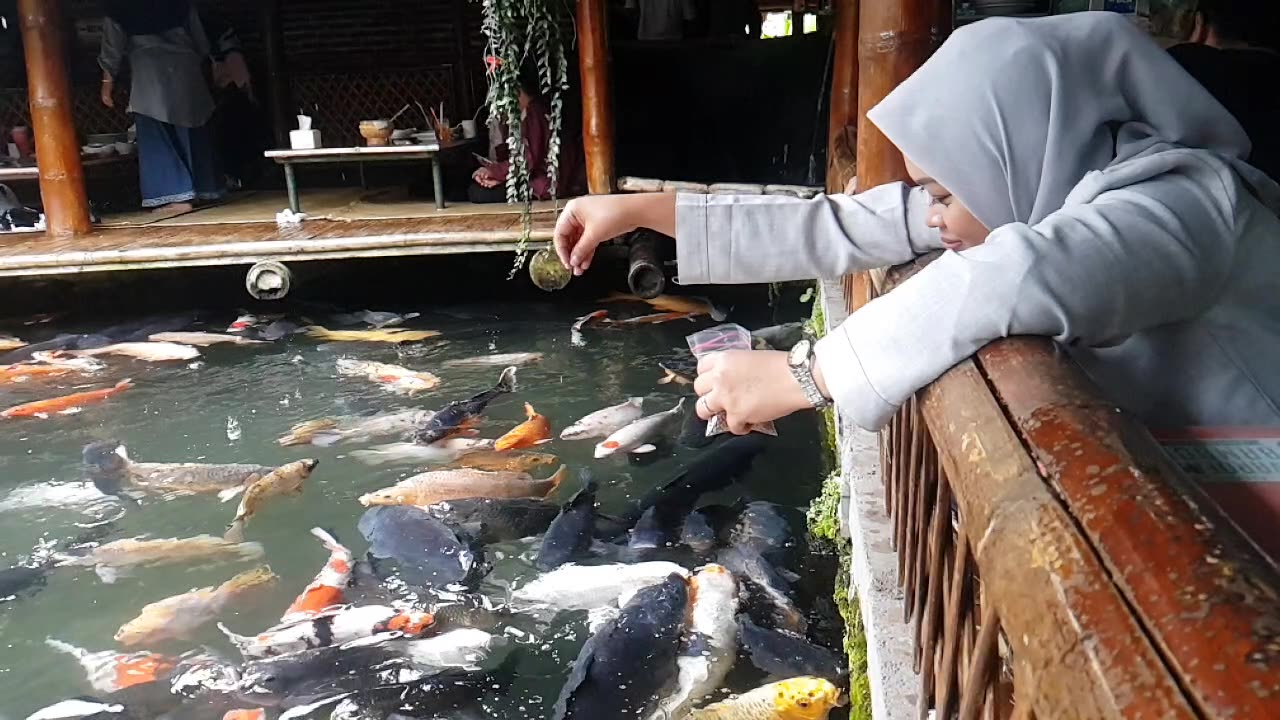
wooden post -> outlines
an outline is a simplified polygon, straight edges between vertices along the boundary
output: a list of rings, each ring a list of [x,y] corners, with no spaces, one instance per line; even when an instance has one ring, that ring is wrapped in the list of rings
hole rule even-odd
[[[857,164],[858,189],[865,190],[882,184],[907,179],[901,152],[866,118],[865,114],[924,62],[934,46],[933,32],[939,16],[939,0],[860,0],[859,29]],[[869,300],[874,290],[867,277],[845,276],[846,298],[851,312]]]
[[[585,160],[589,191],[594,194],[613,193],[615,180],[614,131],[612,100],[610,90],[609,56],[607,36],[607,22],[605,0],[579,0],[577,8],[577,20],[579,36],[579,62],[581,82]]]
[[[470,28],[467,21],[469,15],[467,0],[453,0],[454,24],[455,63],[454,72],[454,99],[456,104],[453,115],[458,119],[473,117],[476,111],[472,81],[474,74],[473,69],[480,66],[480,56],[472,57],[470,46]]]
[[[287,74],[280,17],[280,0],[266,0],[262,5],[261,25],[264,44],[268,88],[267,88],[268,100],[277,148],[289,148],[289,131],[295,127],[295,110],[292,106]]]
[[[837,162],[836,154],[838,141],[848,127],[857,125],[858,94],[858,0],[835,0],[834,15],[832,73],[829,124],[827,190],[831,192],[841,192],[843,187],[839,179],[833,177]]]
[[[32,123],[38,157],[39,181],[48,234],[56,236],[86,234],[92,228],[78,140],[72,116],[72,99],[67,69],[60,0],[19,0],[18,5],[25,56]]]

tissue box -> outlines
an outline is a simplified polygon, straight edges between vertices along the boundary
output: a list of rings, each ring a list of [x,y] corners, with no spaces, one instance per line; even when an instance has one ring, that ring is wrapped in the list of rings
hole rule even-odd
[[[322,146],[321,141],[321,135],[319,130],[291,130],[290,135],[291,149],[316,149]]]

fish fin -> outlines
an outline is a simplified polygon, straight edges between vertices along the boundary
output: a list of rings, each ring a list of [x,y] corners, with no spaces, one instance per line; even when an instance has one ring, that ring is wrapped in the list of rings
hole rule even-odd
[[[320,444],[315,440],[323,431],[336,429],[337,421],[328,418],[307,421],[293,425],[288,433],[277,440],[278,444],[282,446],[300,445],[309,443]]]
[[[253,644],[253,638],[236,634],[229,629],[222,622],[218,622],[217,627],[232,644],[236,646],[239,651],[244,654],[247,648]]]
[[[525,412],[528,419],[532,419],[537,416],[537,412],[531,404],[526,402],[524,405]]]
[[[224,540],[233,543],[240,543],[244,542],[244,532],[245,520],[242,518],[236,518],[229,526],[224,535]]]
[[[675,407],[670,411],[672,415],[682,413],[687,398],[682,396],[678,401]]]
[[[566,465],[561,465],[557,471],[547,479],[551,484],[551,489],[545,494],[548,496],[555,492],[566,477],[568,477],[568,469]]]
[[[114,584],[119,578],[126,577],[130,574],[126,570],[106,565],[95,565],[95,573],[104,584]]]
[[[656,381],[660,385],[670,384],[676,381],[676,376],[673,371],[664,368],[665,376]]]
[[[645,444],[634,448],[631,452],[634,454],[645,454],[653,452],[657,450],[656,446],[652,444]]]
[[[245,490],[245,485],[239,485],[234,487],[221,490],[216,494],[219,500],[224,503],[229,502]]]
[[[548,438],[539,440],[534,443],[535,446],[539,446],[547,444],[552,442],[552,438]]]
[[[508,393],[516,391],[516,382],[517,366],[509,366],[503,370],[495,387],[499,391]]]
[[[134,385],[131,378],[127,378],[120,381],[114,386],[114,390],[123,390],[128,389],[134,387]]]
[[[46,637],[45,644],[49,647],[59,651],[73,656],[78,659],[82,659],[92,655],[87,650],[63,641],[50,637]]]
[[[349,552],[345,546],[341,544],[331,532],[323,528],[315,527],[310,530],[312,535],[319,539],[323,545],[325,549],[331,552],[340,551]]]

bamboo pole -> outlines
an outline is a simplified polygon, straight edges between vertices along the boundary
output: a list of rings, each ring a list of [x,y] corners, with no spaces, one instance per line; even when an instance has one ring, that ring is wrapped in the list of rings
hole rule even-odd
[[[614,191],[615,172],[613,107],[610,89],[609,57],[605,0],[579,0],[577,7],[577,18],[579,37],[579,63],[583,109],[584,150],[589,191],[594,194],[606,194]]]
[[[848,127],[857,125],[858,95],[858,0],[834,0],[835,7],[833,36],[832,83],[830,103],[827,186],[828,192],[841,192],[843,188],[835,176],[837,143]]]
[[[39,180],[48,233],[56,237],[89,233],[91,223],[80,150],[72,114],[72,100],[67,69],[60,0],[19,0],[18,8],[25,55],[32,124],[38,156]]]

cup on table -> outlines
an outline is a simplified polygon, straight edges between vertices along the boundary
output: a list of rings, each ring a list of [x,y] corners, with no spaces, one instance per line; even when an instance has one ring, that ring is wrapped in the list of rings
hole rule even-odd
[[[462,136],[467,139],[475,138],[477,135],[477,125],[475,120],[463,120],[461,123]]]

